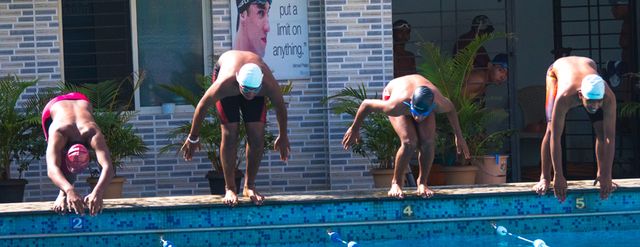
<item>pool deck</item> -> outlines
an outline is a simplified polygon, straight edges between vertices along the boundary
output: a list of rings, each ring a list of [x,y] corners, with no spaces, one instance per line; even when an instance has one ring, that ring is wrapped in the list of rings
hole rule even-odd
[[[387,194],[387,189],[374,189],[372,190],[328,191],[300,192],[292,193],[265,193],[266,199],[265,204],[282,204],[327,201],[390,200]],[[222,203],[222,197],[215,195],[200,195],[196,196],[183,196],[136,198],[105,199],[105,210],[122,209],[133,209],[152,208],[213,206],[228,207]],[[430,187],[437,194],[432,198],[463,197],[472,197],[492,195],[525,194],[534,193],[530,190],[535,183],[531,182],[524,183],[511,183],[496,185],[479,185],[435,186]],[[52,201],[45,202],[33,202],[0,204],[0,215],[5,214],[38,213],[51,212]],[[599,185],[593,186],[593,180],[568,181],[569,190],[568,195],[577,191],[598,191]],[[627,190],[640,190],[640,179],[613,179],[618,185],[618,191]],[[239,206],[254,206],[248,198],[239,197]],[[409,187],[404,190],[408,198],[415,197],[414,188]],[[615,192],[611,195],[615,197]]]

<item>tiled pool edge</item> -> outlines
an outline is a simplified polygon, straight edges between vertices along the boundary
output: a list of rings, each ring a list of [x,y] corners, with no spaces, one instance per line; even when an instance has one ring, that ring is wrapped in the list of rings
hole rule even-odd
[[[54,241],[86,237],[88,241],[99,243],[105,241],[103,235],[126,233],[127,243],[147,243],[158,239],[161,233],[183,242],[202,243],[210,242],[223,245],[255,244],[293,240],[303,242],[323,242],[324,238],[313,238],[328,228],[338,229],[354,236],[369,235],[369,239],[392,239],[403,236],[430,236],[445,234],[452,229],[461,234],[479,235],[491,230],[487,227],[488,221],[512,222],[514,229],[524,232],[571,230],[597,227],[604,220],[621,219],[617,223],[620,228],[628,228],[638,225],[640,206],[640,179],[616,180],[621,187],[610,199],[602,201],[598,197],[597,187],[592,186],[592,181],[580,181],[570,182],[569,196],[564,204],[558,203],[551,192],[544,196],[538,196],[529,190],[533,183],[506,184],[499,186],[470,186],[434,187],[439,196],[429,199],[424,199],[413,196],[400,200],[387,198],[385,190],[368,191],[324,192],[300,195],[272,195],[266,205],[255,207],[245,200],[236,208],[229,208],[221,204],[221,198],[217,196],[201,196],[107,200],[108,209],[98,217],[82,217],[84,224],[81,229],[72,229],[70,222],[75,216],[57,216],[47,210],[52,202],[16,204],[0,204],[0,244],[4,240],[11,244],[19,243],[17,239],[9,240],[13,236],[28,241],[41,241],[38,236]],[[540,223],[550,219],[568,223],[555,226]],[[387,233],[379,229],[393,223],[395,231]],[[586,205],[578,210],[575,203],[578,198]],[[429,228],[419,226],[429,224]]]
[[[154,197],[140,198],[105,199],[105,210],[136,209],[142,208],[189,207],[227,207],[222,202],[222,197],[214,195],[201,195],[197,196]],[[377,189],[373,190],[331,191],[321,191],[301,193],[288,193],[266,194],[267,198],[264,205],[299,203],[333,201],[387,200],[395,200],[387,197],[387,189]],[[517,194],[532,195],[531,187],[536,183],[527,182],[525,183],[510,183],[498,185],[470,185],[436,186],[431,187],[436,193],[433,199],[468,197],[480,197],[484,196]],[[52,200],[44,202],[8,203],[0,204],[0,216],[16,213],[51,213]],[[576,192],[593,192],[598,190],[598,186],[593,186],[593,180],[581,180],[579,181],[569,181],[569,195]],[[618,179],[614,180],[621,187],[613,194],[614,198],[618,191],[640,191],[640,179]],[[240,197],[240,207],[253,205],[248,198]],[[417,198],[413,193],[415,188],[406,188],[407,199]],[[547,194],[554,194],[551,190]]]

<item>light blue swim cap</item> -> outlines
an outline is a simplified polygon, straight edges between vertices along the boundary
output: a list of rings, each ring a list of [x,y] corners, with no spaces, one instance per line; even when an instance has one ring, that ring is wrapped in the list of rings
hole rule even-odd
[[[591,100],[598,100],[603,99],[605,91],[605,83],[603,79],[598,75],[594,74],[591,74],[584,77],[582,81],[581,88],[581,92],[584,98]]]
[[[236,74],[236,78],[240,85],[240,86],[253,88],[257,88],[261,86],[263,75],[261,68],[257,65],[253,63],[244,64]]]

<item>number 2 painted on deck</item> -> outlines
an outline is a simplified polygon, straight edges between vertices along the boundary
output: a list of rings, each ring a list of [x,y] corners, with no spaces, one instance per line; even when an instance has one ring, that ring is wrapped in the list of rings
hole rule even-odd
[[[74,219],[73,217],[71,221],[72,229],[76,230],[79,229],[83,229],[83,219],[79,217],[75,217]]]
[[[412,209],[410,205],[407,205],[403,210],[403,212],[404,216],[409,217],[410,217],[414,214],[413,213]]]

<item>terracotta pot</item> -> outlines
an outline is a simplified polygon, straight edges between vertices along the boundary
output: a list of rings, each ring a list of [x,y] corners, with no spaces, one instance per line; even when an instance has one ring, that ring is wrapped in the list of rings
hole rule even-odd
[[[105,190],[104,193],[103,199],[107,199],[122,198],[123,185],[126,180],[124,177],[119,176],[115,176]],[[98,181],[98,178],[89,177],[87,180],[92,190],[94,189]]]
[[[436,186],[445,185],[445,175],[441,170],[442,165],[434,163],[431,168],[428,179],[427,180],[427,185],[432,186]],[[417,181],[419,174],[419,166],[417,165],[411,165],[411,170],[415,181]]]
[[[474,165],[454,165],[452,166],[441,166],[441,171],[444,175],[445,179],[445,183],[448,185],[458,185],[471,184],[475,184],[476,180],[476,174],[478,170],[478,167]]]
[[[372,169],[370,172],[373,177],[374,181],[374,187],[377,188],[388,188],[391,186],[391,182],[393,178],[394,170],[395,169]]]
[[[443,166],[439,164],[433,164],[430,172],[429,175],[427,183],[429,185],[437,186],[446,184],[446,180],[445,173],[441,171]]]

